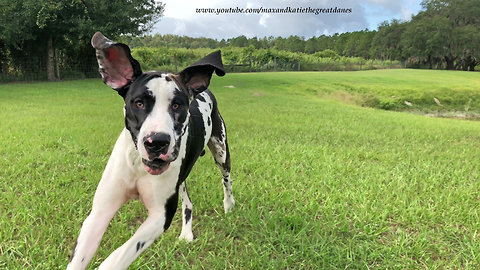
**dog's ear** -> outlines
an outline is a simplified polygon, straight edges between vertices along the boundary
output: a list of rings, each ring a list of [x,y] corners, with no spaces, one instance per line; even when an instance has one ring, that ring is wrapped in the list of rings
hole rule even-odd
[[[190,93],[194,96],[203,91],[206,90],[210,83],[210,80],[214,71],[219,76],[224,76],[225,72],[222,61],[221,55],[221,51],[219,50],[208,55],[184,69],[179,74],[181,81],[186,87]]]
[[[124,98],[128,90],[129,84],[142,74],[142,70],[138,61],[132,57],[130,49],[127,45],[120,43],[116,43],[108,39],[101,32],[96,32],[93,36],[91,42],[96,51],[96,56],[99,67],[99,71],[105,84],[118,91],[118,93]]]

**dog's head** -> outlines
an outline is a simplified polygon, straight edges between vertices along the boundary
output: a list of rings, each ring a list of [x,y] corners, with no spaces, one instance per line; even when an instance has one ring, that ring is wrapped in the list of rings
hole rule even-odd
[[[189,106],[196,95],[207,89],[214,71],[219,76],[223,76],[225,72],[222,63],[220,50],[210,54],[186,68],[178,74],[164,74],[157,72],[142,72],[139,62],[133,58],[127,45],[111,41],[98,31],[92,38],[92,45],[96,50],[96,55],[103,81],[118,92],[125,100],[125,124],[130,133],[144,164],[144,168],[151,174],[160,174],[167,170],[170,163],[176,160],[178,156],[182,138],[189,121]]]

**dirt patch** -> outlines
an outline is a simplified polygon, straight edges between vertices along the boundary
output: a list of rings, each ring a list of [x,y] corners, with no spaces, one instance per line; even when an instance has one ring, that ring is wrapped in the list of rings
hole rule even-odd
[[[403,101],[407,108],[398,110],[392,109],[390,110],[396,111],[416,114],[425,116],[429,117],[444,118],[460,119],[465,120],[480,120],[480,113],[465,111],[449,111],[442,105],[438,99],[434,98],[435,103],[439,106],[439,108],[445,111],[425,111],[420,107],[407,100]],[[380,109],[388,109],[383,107],[378,104],[380,101],[376,99],[373,100],[372,97],[366,96],[357,95],[350,93],[346,91],[337,91],[326,94],[320,95],[318,96],[323,99],[334,100],[345,104],[358,106],[375,108]]]
[[[447,118],[461,119],[466,120],[480,120],[480,114],[478,113],[466,112],[458,111],[455,111],[451,112],[444,112],[426,113],[422,114],[428,117]]]
[[[355,95],[345,91],[337,91],[328,94],[322,95],[321,94],[321,98],[333,100],[341,102],[347,104],[352,105],[356,105],[361,106],[364,102],[363,98],[357,95]]]

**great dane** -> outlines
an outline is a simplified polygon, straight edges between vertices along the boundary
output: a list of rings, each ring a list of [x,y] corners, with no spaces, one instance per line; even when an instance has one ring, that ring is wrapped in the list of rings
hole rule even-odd
[[[223,176],[224,206],[225,212],[232,211],[235,203],[232,193],[232,183],[230,177],[230,156],[228,148],[225,125],[218,109],[215,97],[207,88],[214,71],[219,77],[225,74],[219,50],[210,54],[176,74],[156,72],[142,72],[139,62],[133,58],[127,45],[111,41],[98,31],[92,38],[92,45],[95,49],[100,73],[104,82],[119,93],[124,99],[125,127],[118,138],[94,195],[92,209],[82,226],[67,269],[85,269],[94,255],[111,220],[119,208],[129,199],[139,198],[148,209],[148,217],[129,240],[116,250],[101,264],[99,269],[125,269],[169,227],[177,207],[179,194],[182,201],[182,230],[179,238],[188,241],[193,241],[192,224],[192,204],[187,193],[185,181],[198,157],[204,153],[204,147],[208,146]]]

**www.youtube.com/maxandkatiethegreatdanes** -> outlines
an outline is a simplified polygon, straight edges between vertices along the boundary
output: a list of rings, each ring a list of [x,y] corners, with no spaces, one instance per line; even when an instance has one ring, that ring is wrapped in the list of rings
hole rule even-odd
[[[263,14],[267,13],[276,14],[313,14],[317,15],[322,14],[348,14],[352,12],[352,8],[340,8],[336,7],[324,8],[302,7],[296,7],[274,8],[266,8],[262,7],[256,8],[249,8],[231,7],[229,8],[196,8],[196,13],[214,14],[218,15],[223,14]]]

